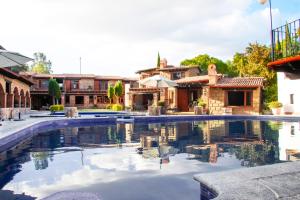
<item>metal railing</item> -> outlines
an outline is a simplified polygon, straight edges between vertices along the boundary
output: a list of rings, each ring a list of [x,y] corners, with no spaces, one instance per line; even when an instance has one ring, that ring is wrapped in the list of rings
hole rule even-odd
[[[272,46],[272,56],[271,56],[273,61],[284,58],[291,57],[298,55],[300,55],[300,19],[291,22],[272,30],[273,37]]]

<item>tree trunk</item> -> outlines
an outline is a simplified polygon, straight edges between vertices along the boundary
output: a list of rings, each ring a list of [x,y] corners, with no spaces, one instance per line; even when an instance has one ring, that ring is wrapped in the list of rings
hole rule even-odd
[[[52,100],[53,105],[55,105],[55,97],[53,95]]]

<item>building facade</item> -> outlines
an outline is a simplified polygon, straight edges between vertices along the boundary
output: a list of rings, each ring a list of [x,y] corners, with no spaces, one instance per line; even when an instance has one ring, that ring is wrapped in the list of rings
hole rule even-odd
[[[37,110],[44,109],[48,109],[53,103],[51,98],[48,93],[48,86],[50,78],[56,79],[60,87],[62,95],[59,103],[67,107],[90,108],[104,108],[111,103],[117,103],[117,98],[112,99],[112,102],[108,99],[107,94],[107,90],[109,85],[114,85],[117,81],[121,81],[123,84],[123,88],[132,86],[136,83],[136,79],[132,79],[114,76],[99,76],[91,74],[44,74],[26,73],[26,76],[31,79],[34,84],[31,88],[32,108]],[[124,95],[119,99],[119,103],[124,104]]]
[[[278,93],[278,101],[283,103],[282,114],[300,114],[300,87],[297,85],[300,84],[300,25],[300,19],[277,28],[273,30],[274,37],[272,43],[273,48],[272,55],[272,62],[268,63],[268,67],[273,70],[277,73]]]
[[[31,104],[30,87],[33,83],[31,81],[24,77],[11,71],[10,69],[6,68],[0,68],[0,119],[12,119],[17,117],[19,113],[23,114],[31,110]]]
[[[232,114],[259,114],[262,110],[262,95],[264,79],[261,77],[240,77],[230,78],[218,73],[214,64],[209,66],[207,75],[201,75],[201,72],[198,66],[194,67],[189,67],[185,66],[177,67],[167,65],[166,59],[161,61],[160,67],[137,71],[139,75],[139,80],[158,74],[176,82],[177,87],[161,88],[146,87],[141,85],[137,88],[131,88],[129,91],[130,96],[129,101],[133,109],[146,110],[149,105],[159,97],[159,100],[164,102],[167,109],[174,109],[183,112],[193,111],[195,105],[197,105],[197,101],[200,97],[206,103],[208,112],[210,114],[223,114],[229,111]]]

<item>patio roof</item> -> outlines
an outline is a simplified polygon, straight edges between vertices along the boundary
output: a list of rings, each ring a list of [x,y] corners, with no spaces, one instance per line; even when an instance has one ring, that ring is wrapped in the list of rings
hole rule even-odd
[[[6,68],[0,68],[0,74],[2,74],[10,78],[16,79],[21,81],[31,86],[31,85],[35,84],[33,82],[25,77],[14,72]]]
[[[234,78],[222,78],[218,80],[217,84],[213,85],[211,85],[211,87],[220,88],[253,88],[262,87],[264,82],[264,78],[262,77],[236,77]]]
[[[160,89],[158,88],[130,88],[129,91],[130,93],[135,94],[151,94],[160,92]]]
[[[268,64],[267,66],[276,71],[280,71],[291,72],[300,72],[300,55],[296,55],[296,56],[280,59],[269,63]]]

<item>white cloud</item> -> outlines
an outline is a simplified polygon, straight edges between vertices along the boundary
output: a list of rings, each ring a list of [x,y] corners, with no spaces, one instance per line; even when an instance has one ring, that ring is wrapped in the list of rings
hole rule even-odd
[[[269,19],[267,8],[251,12],[247,10],[254,0],[191,0],[187,1],[177,0],[89,0],[82,1],[78,0],[12,0],[8,1],[0,0],[1,5],[0,12],[2,16],[0,38],[3,46],[7,48],[30,56],[35,52],[39,51],[44,52],[53,63],[54,73],[79,73],[79,57],[82,56],[83,73],[93,73],[107,75],[123,75],[132,76],[139,68],[155,66],[157,51],[171,63],[177,65],[182,60],[189,57],[193,57],[201,53],[207,53],[223,59],[228,59],[237,51],[242,51],[249,42],[260,41],[268,41],[269,33],[268,23]],[[274,9],[275,18],[280,16],[279,10]]]

